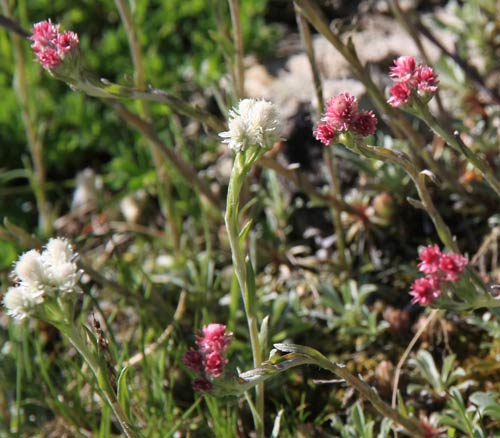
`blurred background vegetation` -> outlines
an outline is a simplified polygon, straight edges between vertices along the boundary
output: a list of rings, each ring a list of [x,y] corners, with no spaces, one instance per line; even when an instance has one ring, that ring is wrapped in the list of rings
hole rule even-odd
[[[87,277],[79,319],[91,327],[93,314],[102,322],[114,361],[119,365],[159,337],[172,320],[179,301],[187,295],[184,309],[165,345],[134,366],[128,377],[138,424],[145,424],[145,436],[246,437],[251,429],[251,416],[244,400],[206,398],[203,402],[191,389],[191,378],[181,363],[182,354],[194,343],[196,329],[209,322],[226,323],[236,336],[229,352],[231,370],[251,368],[251,353],[221,217],[198,196],[170,163],[165,163],[166,182],[158,178],[147,141],[116,114],[104,100],[88,97],[57,81],[33,61],[28,41],[23,42],[30,114],[43,148],[47,195],[58,234],[70,236],[83,259],[96,271]],[[390,395],[394,367],[426,314],[411,304],[406,291],[416,275],[417,245],[436,241],[436,235],[426,214],[408,205],[407,197],[416,196],[413,186],[398,168],[360,159],[342,148],[336,148],[345,200],[361,214],[342,216],[353,260],[352,270],[344,276],[332,256],[332,227],[327,204],[314,201],[269,170],[256,170],[245,196],[250,202],[246,213],[256,221],[249,251],[256,260],[260,316],[270,315],[269,343],[289,341],[312,346],[360,373],[387,399]],[[0,437],[109,437],[118,432],[106,410],[101,410],[93,396],[95,390],[72,351],[50,327],[32,323],[30,332],[11,325],[2,311],[0,317]],[[226,0],[130,0],[142,50],[146,82],[205,108],[223,119],[225,107],[232,104],[227,59],[232,57],[231,26]],[[441,314],[423,335],[420,346],[435,355],[420,354],[404,369],[401,387],[408,403],[403,408],[417,414],[443,411],[466,432],[482,420],[480,408],[493,405],[494,396],[479,397],[467,424],[455,414],[467,403],[457,391],[450,400],[443,395],[450,387],[498,391],[499,324],[495,314],[449,315]],[[388,426],[348,389],[316,369],[305,368],[277,377],[266,384],[267,427],[286,437],[369,437],[375,422],[380,437],[388,436]],[[29,178],[31,164],[25,129],[14,85],[16,65],[11,34],[0,27],[0,218],[18,226],[0,234],[1,292],[10,284],[8,273],[19,252],[48,238],[37,228],[38,214]],[[125,85],[134,84],[134,71],[125,30],[113,1],[4,0],[25,29],[48,18],[78,33],[86,67],[106,79]],[[499,221],[496,197],[425,128],[411,120],[445,168],[453,170],[465,188],[460,191],[432,189],[436,204],[470,257],[480,249],[477,265],[492,283],[498,278],[497,247]],[[229,157],[216,134],[158,104],[150,104],[151,120],[161,140],[205,176],[223,204]],[[498,19],[494,0],[476,0],[469,2],[420,1],[415,9],[417,15],[448,4],[453,24],[433,20],[454,34],[457,53],[464,59],[479,51],[483,60],[480,73],[494,81],[499,66]],[[490,153],[493,165],[498,165],[498,106],[478,100],[476,87],[456,64],[443,56],[436,65],[446,95],[451,95],[449,114],[454,126],[469,133],[474,149]],[[300,45],[291,1],[241,0],[240,5],[245,51],[272,67],[286,35],[288,43]],[[302,165],[320,192],[326,184],[318,146],[312,140],[313,109],[308,105],[303,118],[296,117],[285,153],[310,159]],[[77,174],[90,167],[103,183],[91,182],[99,193],[94,210],[72,216],[71,207]],[[382,2],[323,2],[328,18],[346,17],[341,24],[347,28],[366,12],[375,13]],[[394,140],[381,121],[376,143],[406,150],[405,139]],[[133,199],[141,217],[128,223],[121,210],[122,201]],[[385,75],[392,58],[369,67]],[[139,113],[140,103],[129,101],[127,107]],[[180,236],[177,242],[169,227],[176,228]]]

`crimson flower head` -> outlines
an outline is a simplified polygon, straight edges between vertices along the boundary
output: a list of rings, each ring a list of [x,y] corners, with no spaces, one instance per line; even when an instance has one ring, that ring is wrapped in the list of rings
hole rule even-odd
[[[371,111],[358,111],[358,100],[353,96],[346,92],[333,97],[328,102],[324,113],[319,124],[313,132],[314,137],[323,144],[328,145],[335,141],[339,134],[349,131],[360,136],[365,137],[374,133],[376,128],[377,120],[375,114]]]
[[[362,110],[354,116],[351,129],[358,134],[364,137],[371,135],[375,132],[377,123],[377,119],[374,113],[371,111]]]
[[[389,75],[395,83],[389,90],[390,96],[388,103],[394,107],[398,107],[406,105],[410,100],[413,93],[416,93],[427,102],[437,90],[438,82],[437,76],[431,67],[423,64],[416,65],[415,58],[410,56],[401,56],[394,60],[394,64],[390,69]]]
[[[48,20],[37,23],[33,26],[32,36],[30,38],[32,42],[31,46],[35,55],[36,61],[40,63],[42,67],[50,71],[61,64],[65,57],[78,51],[79,43],[78,35],[70,31],[60,32],[60,24],[53,25],[49,18]]]

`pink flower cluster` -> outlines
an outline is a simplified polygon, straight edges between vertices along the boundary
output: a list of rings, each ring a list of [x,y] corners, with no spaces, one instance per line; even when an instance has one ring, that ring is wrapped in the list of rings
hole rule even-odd
[[[468,263],[468,259],[460,254],[452,253],[442,253],[437,245],[430,245],[420,250],[419,254],[420,262],[418,265],[419,270],[427,276],[414,281],[411,287],[410,295],[413,296],[412,303],[418,303],[422,305],[428,305],[441,295],[440,287],[443,282],[449,282],[458,280],[465,267]]]
[[[392,107],[398,107],[407,103],[410,99],[413,92],[415,91],[421,96],[431,96],[436,92],[438,83],[437,76],[431,67],[422,64],[416,65],[415,57],[409,56],[402,56],[394,60],[394,65],[390,69],[390,76],[396,84],[391,87],[390,92],[391,97],[387,100]]]
[[[202,336],[197,336],[197,342],[198,350],[190,349],[184,356],[183,363],[199,375],[200,377],[193,381],[193,387],[198,391],[206,391],[211,390],[212,386],[210,379],[217,378],[221,376],[225,367],[228,362],[225,357],[225,353],[232,340],[232,333],[227,333],[225,325],[213,323],[203,327]]]
[[[37,23],[33,27],[33,32],[31,38],[32,44],[31,46],[35,54],[37,60],[45,69],[49,70],[58,66],[69,52],[76,50],[79,44],[78,34],[70,31],[60,32],[60,24],[53,25],[50,19]]]
[[[373,134],[375,131],[377,123],[377,119],[375,115],[372,111],[358,110],[358,102],[356,98],[348,93],[343,93],[331,98],[328,102],[321,121],[313,133],[316,139],[322,143],[327,145],[336,140],[340,133],[350,131],[363,137]]]

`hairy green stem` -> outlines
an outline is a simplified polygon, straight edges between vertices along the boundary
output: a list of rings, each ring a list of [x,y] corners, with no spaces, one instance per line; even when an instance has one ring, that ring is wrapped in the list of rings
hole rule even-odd
[[[393,409],[379,397],[377,393],[367,384],[363,381],[357,378],[344,367],[329,361],[326,358],[320,361],[319,365],[335,374],[347,382],[352,387],[360,393],[362,397],[368,400],[380,414],[390,419],[395,423],[401,425],[406,431],[410,432],[411,436],[417,438],[425,438],[425,434],[420,425],[416,420],[402,416],[396,409]]]
[[[358,153],[367,157],[377,159],[386,162],[390,162],[401,166],[407,173],[413,181],[416,187],[424,209],[429,215],[435,226],[440,239],[447,248],[454,252],[458,252],[458,248],[449,228],[436,208],[428,191],[425,181],[426,175],[429,176],[427,172],[420,172],[417,168],[405,154],[401,152],[382,147],[367,145],[361,141],[346,142],[346,146]]]
[[[125,413],[118,402],[116,395],[109,381],[108,374],[108,370],[101,364],[97,358],[89,349],[79,330],[71,323],[59,324],[53,324],[60,330],[62,334],[66,336],[88,365],[96,378],[99,386],[103,393],[107,402],[112,409],[126,437],[127,438],[142,438],[141,434],[135,431]]]
[[[249,290],[247,276],[248,275],[244,252],[240,241],[239,222],[239,199],[242,187],[251,166],[244,162],[244,157],[243,153],[237,153],[235,159],[229,183],[225,216],[225,220],[232,256],[233,265],[243,299],[244,306],[249,332],[254,364],[256,368],[260,366],[262,362],[262,352],[259,339],[259,333],[255,300],[254,291]],[[256,387],[256,411],[257,415],[254,415],[254,423],[256,430],[256,436],[259,438],[264,438],[264,383],[259,383]]]
[[[380,414],[390,419],[395,423],[401,426],[414,437],[421,438],[425,438],[425,434],[418,420],[411,418],[405,417],[382,400],[375,390],[363,381],[350,373],[344,365],[337,364],[329,360],[322,354],[313,348],[295,344],[273,344],[278,351],[289,353],[279,359],[274,359],[271,366],[279,372],[283,371],[297,365],[309,364],[313,364],[325,369],[333,373],[342,379],[359,393],[364,398],[370,402]],[[280,359],[285,362],[281,363]],[[272,377],[273,372],[270,373]]]

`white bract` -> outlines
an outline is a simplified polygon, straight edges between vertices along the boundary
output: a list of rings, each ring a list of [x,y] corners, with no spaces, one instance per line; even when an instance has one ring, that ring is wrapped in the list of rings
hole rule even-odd
[[[28,316],[35,307],[44,302],[44,294],[43,290],[39,290],[33,289],[26,285],[22,284],[18,286],[9,288],[4,298],[3,303],[7,310],[7,314],[12,317],[20,320]]]
[[[46,275],[48,279],[48,285],[52,286],[66,293],[73,292],[77,286],[79,280],[81,276],[81,272],[78,268],[75,262],[76,255],[73,251],[71,245],[65,240],[57,238],[58,239],[50,239],[45,248],[41,256]]]
[[[13,273],[17,284],[13,287],[9,288],[3,299],[3,303],[9,315],[14,318],[20,320],[32,314],[32,312],[48,298],[54,297],[60,292],[67,294],[79,290],[78,283],[82,273],[78,268],[75,262],[77,254],[73,252],[71,245],[64,239],[57,238],[50,239],[42,253],[32,249],[20,256],[14,266]]]
[[[273,104],[265,100],[248,99],[244,99],[239,102],[238,107],[229,111],[228,130],[219,134],[220,137],[224,138],[223,142],[228,144],[229,148],[237,152],[244,151],[251,146],[259,146],[266,149],[271,148],[274,143],[279,140],[279,133],[280,125],[277,112]]]

